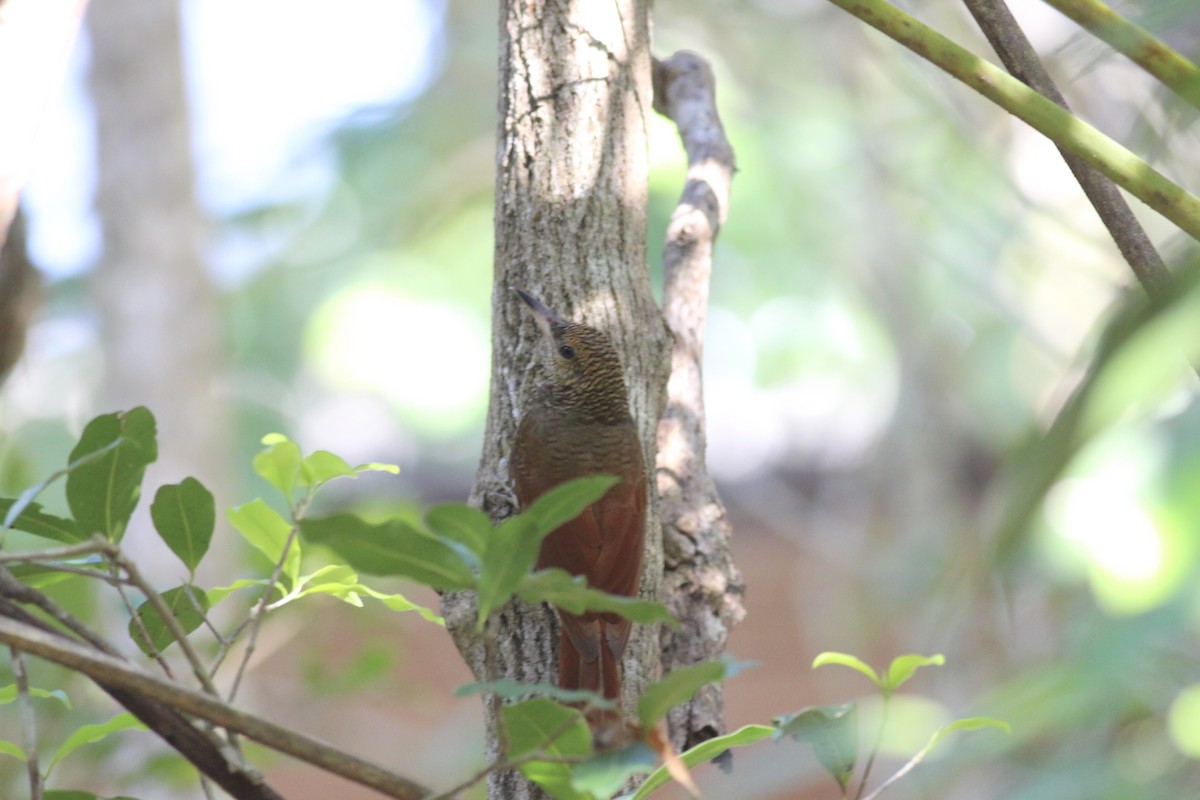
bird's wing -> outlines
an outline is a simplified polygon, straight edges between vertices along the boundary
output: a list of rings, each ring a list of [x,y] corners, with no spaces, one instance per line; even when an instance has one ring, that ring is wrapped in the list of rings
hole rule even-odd
[[[600,622],[593,616],[589,619],[560,611],[560,616],[564,630],[584,661],[589,662],[594,662],[599,658],[600,634]]]

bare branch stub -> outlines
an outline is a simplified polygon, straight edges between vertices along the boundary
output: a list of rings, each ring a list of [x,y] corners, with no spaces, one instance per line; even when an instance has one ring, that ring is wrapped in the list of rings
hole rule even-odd
[[[716,108],[714,76],[708,63],[694,53],[682,51],[653,64],[654,108],[677,124],[689,163],[685,186],[669,226],[664,251],[663,314],[674,337],[667,406],[658,428],[657,486],[662,504],[664,563],[663,597],[682,625],[679,631],[664,628],[661,636],[663,672],[723,655],[731,627],[744,617],[742,579],[728,552],[732,529],[705,463],[706,437],[701,371],[704,328],[715,239],[727,215],[735,159]],[[668,717],[671,743],[681,751],[724,732],[723,687],[709,684],[688,703],[675,708]]]

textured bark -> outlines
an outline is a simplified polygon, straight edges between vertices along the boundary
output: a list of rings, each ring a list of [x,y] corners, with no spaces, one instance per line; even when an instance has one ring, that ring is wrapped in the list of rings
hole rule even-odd
[[[674,337],[667,406],[658,429],[657,484],[662,503],[664,566],[663,595],[681,625],[679,632],[663,627],[661,637],[664,672],[724,654],[730,628],[744,616],[742,579],[729,553],[731,527],[705,462],[706,437],[702,379],[703,334],[715,238],[727,215],[734,157],[716,109],[714,79],[709,65],[693,53],[680,52],[654,65],[654,108],[677,123],[689,161],[686,184],[668,229],[664,255],[664,313]],[[724,686],[710,683],[690,701],[672,710],[668,718],[672,744],[681,751],[724,732]]]
[[[195,198],[189,118],[181,51],[179,3],[108,0],[94,8],[88,19],[92,48],[90,87],[95,102],[98,176],[95,204],[102,226],[105,247],[93,283],[100,311],[105,363],[105,402],[120,409],[144,403],[154,411],[158,422],[160,457],[148,479],[174,482],[190,474],[203,481],[221,498],[228,464],[224,405],[215,390],[219,362],[221,317],[217,296],[202,259],[207,223]]]
[[[537,356],[540,334],[511,287],[520,285],[538,296],[560,314],[607,331],[621,356],[647,465],[655,463],[655,433],[666,394],[668,334],[653,299],[646,259],[647,119],[652,104],[647,5],[644,0],[586,3],[505,0],[501,9],[491,396],[483,451],[471,500],[498,520],[514,513],[506,459],[525,398],[544,375]],[[472,633],[474,597],[454,592],[443,599],[443,611],[459,649],[478,677],[508,676],[526,682],[555,680],[557,621],[551,609],[515,603],[498,615],[493,662],[485,665],[483,642]],[[658,670],[658,630],[637,624],[624,658],[623,702],[628,708]],[[659,597],[662,561],[656,496],[650,491],[646,556],[640,594]],[[491,775],[489,796],[512,800],[543,795],[516,772]],[[489,757],[496,757],[496,736],[489,735]]]
[[[41,278],[28,256],[23,216],[19,211],[0,250],[0,384],[4,381],[22,353],[28,327],[40,300]]]

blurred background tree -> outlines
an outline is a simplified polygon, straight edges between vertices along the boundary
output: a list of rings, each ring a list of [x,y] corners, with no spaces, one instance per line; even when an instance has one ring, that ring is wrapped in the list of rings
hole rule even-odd
[[[913,688],[945,705],[911,702],[898,713],[887,761],[915,749],[944,714],[985,713],[1011,721],[1015,735],[965,739],[889,791],[892,798],[1189,798],[1200,781],[1200,403],[1185,358],[1196,353],[1195,328],[1178,321],[1151,327],[1096,391],[1114,402],[1002,564],[990,539],[1011,471],[1088,373],[1116,307],[1139,288],[1056,152],[1042,137],[831,5],[817,0],[661,1],[655,7],[655,52],[696,49],[714,62],[725,123],[740,163],[731,213],[716,254],[706,369],[711,468],[735,519],[735,555],[748,583],[747,617],[730,642],[736,656],[762,663],[728,685],[730,727],[862,692],[854,677],[807,668],[820,650],[854,651],[880,666],[898,652],[945,652],[948,667],[915,677]],[[45,301],[0,401],[0,490],[14,494],[56,468],[84,420],[114,403],[151,402],[180,461],[160,464],[162,481],[212,468],[220,506],[263,491],[246,466],[261,434],[276,429],[354,460],[400,462],[401,477],[363,480],[338,501],[389,510],[466,497],[479,450],[487,392],[496,58],[494,17],[457,2],[352,0],[332,10],[275,1],[183,3],[178,53],[165,16],[150,48],[120,22],[121,2],[93,0],[92,22],[74,81],[42,127],[39,161],[27,193],[32,259],[46,274]],[[442,630],[375,611],[347,618],[333,602],[321,612],[284,612],[247,675],[246,702],[432,785],[447,785],[482,763],[478,701],[449,696],[469,676]],[[1193,190],[1200,160],[1198,111],[1053,10],[1034,0],[1013,0],[1013,9],[1077,114]],[[699,781],[716,798],[832,797],[816,762],[766,742],[739,754],[734,775],[700,770]],[[141,733],[97,745],[105,782],[77,766],[95,791],[115,793],[178,779],[178,797],[195,790],[185,768]],[[656,118],[651,128],[651,268],[681,181],[683,162],[672,125]],[[1119,9],[1194,61],[1200,53],[1200,16],[1191,0],[1151,0]],[[967,12],[955,4],[914,0],[904,7],[975,52],[993,58]],[[270,778],[288,797],[369,796],[282,760]],[[189,104],[155,96],[113,59],[120,44],[137,44],[138,71],[165,80],[183,63]],[[1195,241],[1137,205],[1134,209],[1172,268],[1197,260]],[[110,263],[123,229],[163,248]],[[163,169],[139,198],[105,200],[135,186],[119,169]],[[0,794],[20,796],[21,768],[0,760]],[[185,170],[189,146],[195,161],[194,191]]]

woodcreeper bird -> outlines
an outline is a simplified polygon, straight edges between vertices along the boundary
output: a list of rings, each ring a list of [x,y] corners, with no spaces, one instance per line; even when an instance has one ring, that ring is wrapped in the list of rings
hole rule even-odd
[[[608,335],[594,328],[562,319],[527,291],[515,290],[531,311],[550,349],[549,380],[535,389],[520,420],[509,460],[517,498],[523,509],[548,490],[572,478],[608,473],[620,479],[602,498],[543,539],[537,564],[538,569],[556,567],[585,577],[589,586],[613,594],[632,596],[637,593],[642,565],[648,484],[640,442],[629,409],[628,395],[618,355]],[[630,634],[631,621],[610,613],[570,614],[560,609],[559,684],[563,688],[593,690],[613,700],[620,695],[619,665]]]

